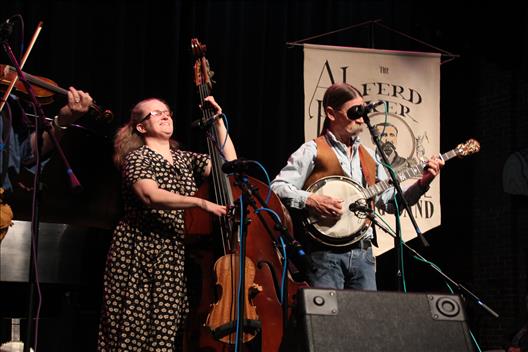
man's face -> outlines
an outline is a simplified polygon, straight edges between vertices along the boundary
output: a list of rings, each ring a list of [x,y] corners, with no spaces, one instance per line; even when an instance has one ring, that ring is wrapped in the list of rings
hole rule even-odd
[[[397,142],[397,132],[395,128],[391,126],[387,125],[384,129],[382,125],[377,127],[380,134],[380,138],[383,144],[389,142],[393,144],[395,146]]]
[[[378,132],[380,135],[380,139],[382,143],[382,149],[387,157],[391,157],[395,153],[397,140],[397,132],[395,128],[389,125],[385,126],[377,126]]]
[[[333,114],[334,119],[331,124],[332,124],[332,130],[337,133],[341,135],[345,135],[349,138],[357,136],[363,131],[363,126],[364,122],[362,117],[354,120],[350,120],[347,116],[347,111],[353,106],[357,105],[361,105],[364,103],[362,98],[360,97],[348,101],[343,104],[339,110],[333,110]]]

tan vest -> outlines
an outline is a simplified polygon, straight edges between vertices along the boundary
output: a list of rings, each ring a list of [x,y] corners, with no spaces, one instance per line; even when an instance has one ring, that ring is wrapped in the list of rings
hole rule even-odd
[[[324,177],[337,175],[338,176],[345,176],[345,174],[334,151],[327,141],[325,135],[323,135],[313,140],[317,146],[317,154],[313,171],[307,178],[303,186],[303,189],[307,189],[310,185]],[[376,183],[376,163],[364,147],[361,144],[358,149],[361,167],[363,175],[368,185],[372,185]]]

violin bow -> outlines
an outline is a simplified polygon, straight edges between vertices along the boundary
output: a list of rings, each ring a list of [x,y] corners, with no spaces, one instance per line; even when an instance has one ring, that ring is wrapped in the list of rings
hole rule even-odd
[[[33,47],[42,28],[43,23],[44,22],[40,21],[37,26],[37,27],[27,48],[22,58],[20,65],[21,69],[23,68],[28,57]],[[7,100],[12,90],[18,79],[18,75],[14,77],[14,78],[11,82],[0,102],[0,112],[2,111]]]

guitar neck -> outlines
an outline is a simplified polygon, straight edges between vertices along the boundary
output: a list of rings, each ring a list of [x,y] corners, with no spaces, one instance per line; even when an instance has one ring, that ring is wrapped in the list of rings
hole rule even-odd
[[[423,171],[427,164],[426,162],[422,162],[417,165],[407,168],[403,169],[396,173],[398,180],[402,182],[408,179],[413,178],[419,177],[422,175]],[[373,185],[366,188],[364,192],[367,199],[372,198],[382,193],[386,190],[391,187],[392,183],[392,179],[388,179],[390,180],[381,181]],[[446,161],[458,155],[455,148],[439,156],[442,160]]]

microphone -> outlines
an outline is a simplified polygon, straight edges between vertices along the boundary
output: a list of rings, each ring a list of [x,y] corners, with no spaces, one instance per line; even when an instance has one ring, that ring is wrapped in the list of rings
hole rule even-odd
[[[294,262],[298,265],[299,269],[305,274],[314,270],[314,265],[310,257],[306,255],[303,249],[301,244],[296,240],[292,240],[287,246],[287,250],[293,258],[292,258]]]
[[[3,41],[10,37],[12,33],[13,29],[13,23],[11,20],[16,16],[13,16],[9,18],[0,25],[0,41]]]
[[[192,122],[191,125],[192,128],[200,127],[201,128],[205,128],[209,126],[215,121],[218,119],[222,118],[222,114],[218,114],[209,118],[199,119]]]
[[[376,108],[378,106],[384,104],[384,101],[380,100],[376,100],[378,101],[372,101],[365,105],[356,105],[351,107],[347,112],[347,117],[351,120],[355,120],[360,118],[366,115]]]
[[[242,159],[244,158],[241,158],[225,162],[221,167],[222,171],[227,174],[238,173],[240,173],[247,170],[250,164],[254,163],[253,162],[252,160]]]
[[[349,210],[355,213],[360,213],[369,214],[373,213],[373,210],[357,201],[355,202],[350,204],[349,206]]]

